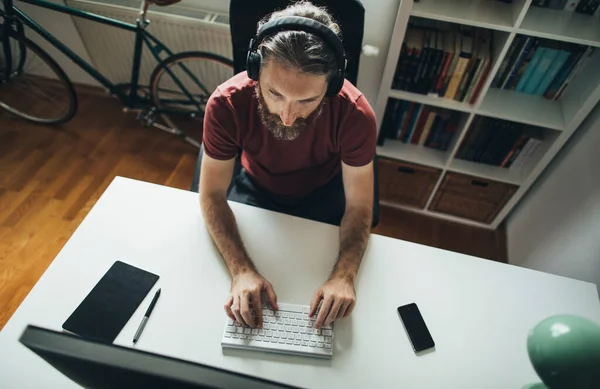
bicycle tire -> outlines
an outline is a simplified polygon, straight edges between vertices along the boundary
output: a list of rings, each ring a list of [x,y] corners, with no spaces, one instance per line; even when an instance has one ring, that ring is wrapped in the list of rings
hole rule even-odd
[[[0,84],[0,107],[15,115],[32,122],[42,124],[62,124],[73,118],[77,111],[78,103],[74,87],[67,75],[54,59],[36,44],[24,36],[10,36],[6,39],[13,39],[20,49],[19,67],[8,76],[3,84]],[[43,62],[35,62],[37,71],[45,76],[29,74],[26,62],[35,60],[35,56]],[[61,109],[52,113],[53,107],[48,108],[48,104],[54,104]],[[39,102],[33,101],[34,98],[40,98]],[[44,64],[47,68],[40,69]],[[52,88],[52,94],[48,94]]]
[[[182,52],[169,57],[156,67],[152,73],[150,80],[150,92],[152,100],[159,114],[174,133],[184,138],[188,142],[199,148],[202,140],[202,124],[205,104],[216,87],[233,76],[233,61],[216,54],[197,51],[199,52]],[[169,69],[178,79],[183,74],[188,82],[182,82],[186,88],[192,88],[190,92],[191,98],[177,85],[161,85],[161,81],[165,80],[165,75],[168,75],[167,81],[176,84],[171,74],[165,69]],[[200,73],[212,73],[210,83],[200,80]],[[189,73],[184,70],[185,66],[201,85],[194,81]],[[177,64],[185,64],[186,65],[175,68]],[[191,102],[197,98],[197,105]],[[175,97],[183,96],[184,101]]]

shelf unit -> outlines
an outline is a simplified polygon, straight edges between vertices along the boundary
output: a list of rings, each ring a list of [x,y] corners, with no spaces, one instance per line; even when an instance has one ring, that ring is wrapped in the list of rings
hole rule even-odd
[[[591,58],[581,72],[572,82],[560,100],[553,101],[537,96],[489,87],[517,34],[596,47],[600,47],[600,20],[591,16],[565,11],[557,11],[531,6],[531,0],[515,0],[511,4],[490,0],[404,0],[400,2],[380,89],[375,108],[378,128],[380,131],[388,99],[393,98],[461,112],[463,118],[448,150],[442,151],[386,139],[383,145],[377,147],[377,155],[416,164],[440,169],[441,175],[423,210],[392,203],[381,203],[388,205],[480,227],[496,229],[502,222],[600,100],[600,50],[595,50]],[[391,88],[404,37],[410,18],[421,18],[490,29],[494,34],[494,51],[491,69],[475,104],[459,102],[435,96],[419,94]],[[455,156],[472,122],[478,116],[502,119],[542,127],[545,132],[544,142],[526,164],[517,170],[511,168],[507,169],[459,159]],[[518,186],[516,191],[489,224],[432,211],[429,208],[447,172],[459,173]]]

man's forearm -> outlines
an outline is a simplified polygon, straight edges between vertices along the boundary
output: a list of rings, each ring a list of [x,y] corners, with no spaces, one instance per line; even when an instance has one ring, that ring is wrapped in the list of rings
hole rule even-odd
[[[248,270],[256,270],[244,248],[237,226],[234,215],[225,198],[214,196],[207,196],[202,198],[201,205],[206,223],[210,234],[229,270],[232,277]]]
[[[365,250],[368,242],[372,217],[372,209],[368,207],[361,208],[357,207],[347,209],[342,220],[340,228],[340,246],[338,259],[332,271],[332,277],[341,277],[354,281],[357,273]]]

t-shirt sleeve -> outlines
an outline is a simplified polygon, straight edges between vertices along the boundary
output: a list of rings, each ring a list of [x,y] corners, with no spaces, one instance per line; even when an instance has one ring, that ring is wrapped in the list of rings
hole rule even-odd
[[[363,166],[371,162],[374,158],[376,150],[376,141],[377,135],[376,120],[374,112],[364,96],[362,94],[356,101],[354,109],[349,115],[345,123],[340,143],[341,147],[341,158],[344,163],[351,166]]]
[[[228,160],[233,158],[238,154],[239,148],[237,140],[237,128],[234,113],[229,101],[225,97],[221,96],[217,90],[211,96],[207,102],[203,124],[203,142],[204,152],[212,158],[220,160]]]

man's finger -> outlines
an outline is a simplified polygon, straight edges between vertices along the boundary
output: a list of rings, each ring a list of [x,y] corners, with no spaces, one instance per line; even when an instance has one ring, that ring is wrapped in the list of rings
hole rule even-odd
[[[241,315],[247,325],[253,328],[255,327],[255,324],[251,309],[250,308],[249,301],[250,297],[249,294],[244,294],[240,296],[240,301]]]
[[[310,305],[310,310],[309,317],[313,317],[314,314],[317,308],[319,303],[323,296],[322,290],[320,288],[314,295]]]
[[[231,295],[226,302],[224,306],[224,308],[226,312],[227,315],[231,320],[236,321],[236,319],[231,309],[231,306],[233,302],[233,298]]]
[[[343,306],[342,300],[339,298],[337,298],[332,305],[331,309],[324,322],[324,325],[328,325],[334,322],[340,310]]]
[[[352,301],[349,306],[344,315],[344,317],[348,317],[352,312],[355,306],[356,301]]]
[[[240,304],[239,297],[234,295],[233,299],[233,303],[230,309],[234,315],[235,319],[238,323],[242,324],[245,322],[244,321],[241,315],[240,308]]]
[[[269,282],[266,282],[266,292],[270,302],[271,306],[276,310],[278,310],[277,299],[277,297],[272,286]]]
[[[350,305],[350,303],[345,303],[340,309],[336,318],[336,319],[340,319],[346,316],[345,315],[345,314]]]
[[[257,291],[251,295],[252,303],[254,312],[255,312],[256,323],[257,327],[262,328],[263,323],[262,310],[260,291]]]
[[[331,307],[333,303],[333,299],[329,297],[323,301],[315,322],[315,328],[319,328],[322,326],[325,319],[329,313]]]

